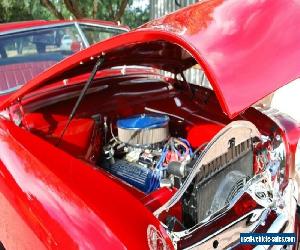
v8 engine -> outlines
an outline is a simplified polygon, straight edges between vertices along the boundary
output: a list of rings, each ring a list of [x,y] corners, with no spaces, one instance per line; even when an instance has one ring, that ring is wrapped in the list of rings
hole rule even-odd
[[[153,192],[163,186],[179,188],[185,180],[193,167],[194,163],[201,152],[202,148],[192,148],[189,142],[184,138],[171,136],[169,130],[170,122],[170,118],[165,115],[142,114],[134,116],[120,119],[116,121],[118,134],[116,137],[112,132],[112,139],[105,145],[103,154],[101,164],[108,172],[134,187],[147,194]],[[185,226],[192,226],[219,210],[226,206],[243,187],[246,183],[253,175],[253,144],[251,140],[246,140],[235,145],[234,137],[231,141],[226,153],[219,155],[205,166],[200,171],[182,198],[182,206],[184,222]]]
[[[172,162],[176,162],[180,163],[189,161],[191,157],[192,152],[191,148],[186,140],[181,138],[174,138],[169,136],[169,117],[155,115],[144,114],[119,120],[117,121],[118,137],[114,137],[104,148],[104,157],[105,161],[103,164],[109,172],[144,192],[149,193],[164,185],[171,186],[171,174],[168,170],[168,165]]]

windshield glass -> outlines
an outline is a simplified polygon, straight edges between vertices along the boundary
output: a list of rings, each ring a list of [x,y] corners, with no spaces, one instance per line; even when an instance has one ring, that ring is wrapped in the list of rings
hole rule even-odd
[[[90,45],[98,42],[116,35],[127,32],[126,31],[126,30],[108,27],[93,26],[91,25],[80,24],[80,27],[82,30]]]
[[[40,29],[36,29],[29,31],[21,32],[10,34],[0,35],[0,94],[6,93],[16,89],[40,73],[59,61],[79,50],[83,48],[82,42],[75,25],[68,25],[66,26],[55,27]]]

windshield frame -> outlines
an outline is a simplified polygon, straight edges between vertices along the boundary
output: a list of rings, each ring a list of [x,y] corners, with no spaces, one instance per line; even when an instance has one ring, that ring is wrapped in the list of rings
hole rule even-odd
[[[94,23],[86,21],[79,21],[75,20],[77,21],[70,21],[62,23],[58,23],[41,25],[28,28],[24,28],[9,30],[11,31],[0,32],[0,38],[6,36],[14,35],[18,35],[23,33],[37,31],[47,30],[53,28],[75,27],[81,39],[83,47],[83,49],[85,49],[92,45],[88,41],[85,34],[80,26],[81,24],[84,25],[94,27],[104,28],[118,30],[126,32],[130,31],[128,30],[130,29],[123,26],[118,26]],[[24,85],[27,83],[24,83],[24,84],[9,88],[10,89],[2,90],[0,92],[0,96],[8,95],[9,94],[14,92],[19,89]],[[36,77],[35,75],[33,78]]]
[[[93,23],[91,23],[83,21],[78,21],[74,23],[82,37],[84,37],[84,40],[87,46],[87,47],[91,45],[88,40],[85,34],[83,28],[82,30],[82,26],[87,26],[99,28],[115,30],[123,31],[123,32],[119,34],[121,34],[129,31],[130,30],[124,27],[120,27],[109,25],[104,25]],[[100,42],[99,40],[98,42]]]

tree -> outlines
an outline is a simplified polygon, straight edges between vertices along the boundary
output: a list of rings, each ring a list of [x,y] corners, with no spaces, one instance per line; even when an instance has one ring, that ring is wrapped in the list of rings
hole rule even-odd
[[[86,17],[93,18],[97,18],[100,11],[100,16],[104,16],[108,19],[115,21],[120,21],[124,14],[125,10],[128,5],[130,1],[128,0],[113,0],[109,1],[105,0],[88,0],[84,1],[74,0],[63,0],[64,6],[68,11],[70,15],[77,19],[88,18]],[[67,17],[63,15],[61,11],[55,6],[55,2],[52,0],[40,0],[41,5],[48,9],[56,18],[61,19],[66,19]]]
[[[130,6],[125,13],[122,19],[122,23],[123,23],[133,28],[137,27],[143,24],[148,21],[149,21],[150,17],[150,8],[134,7]]]
[[[49,12],[41,7],[38,1],[36,0],[1,0],[0,3],[0,21],[1,23],[6,22],[23,21],[27,20],[40,19],[49,19],[53,18]]]
[[[64,19],[64,16],[63,15],[50,0],[40,0],[40,4],[49,10],[56,18],[60,19]]]
[[[131,27],[136,27],[149,19],[149,8],[143,7],[136,7],[137,5],[133,3],[141,0],[0,0],[0,22],[5,22],[38,19],[68,19],[73,18],[75,19],[90,18],[113,21],[119,21]]]

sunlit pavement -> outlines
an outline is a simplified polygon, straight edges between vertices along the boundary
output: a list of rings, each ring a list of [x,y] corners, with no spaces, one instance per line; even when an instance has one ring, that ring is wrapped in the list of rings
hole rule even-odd
[[[300,79],[298,79],[294,81],[283,87],[279,89],[275,92],[271,103],[271,107],[275,108],[289,115],[300,123]]]

